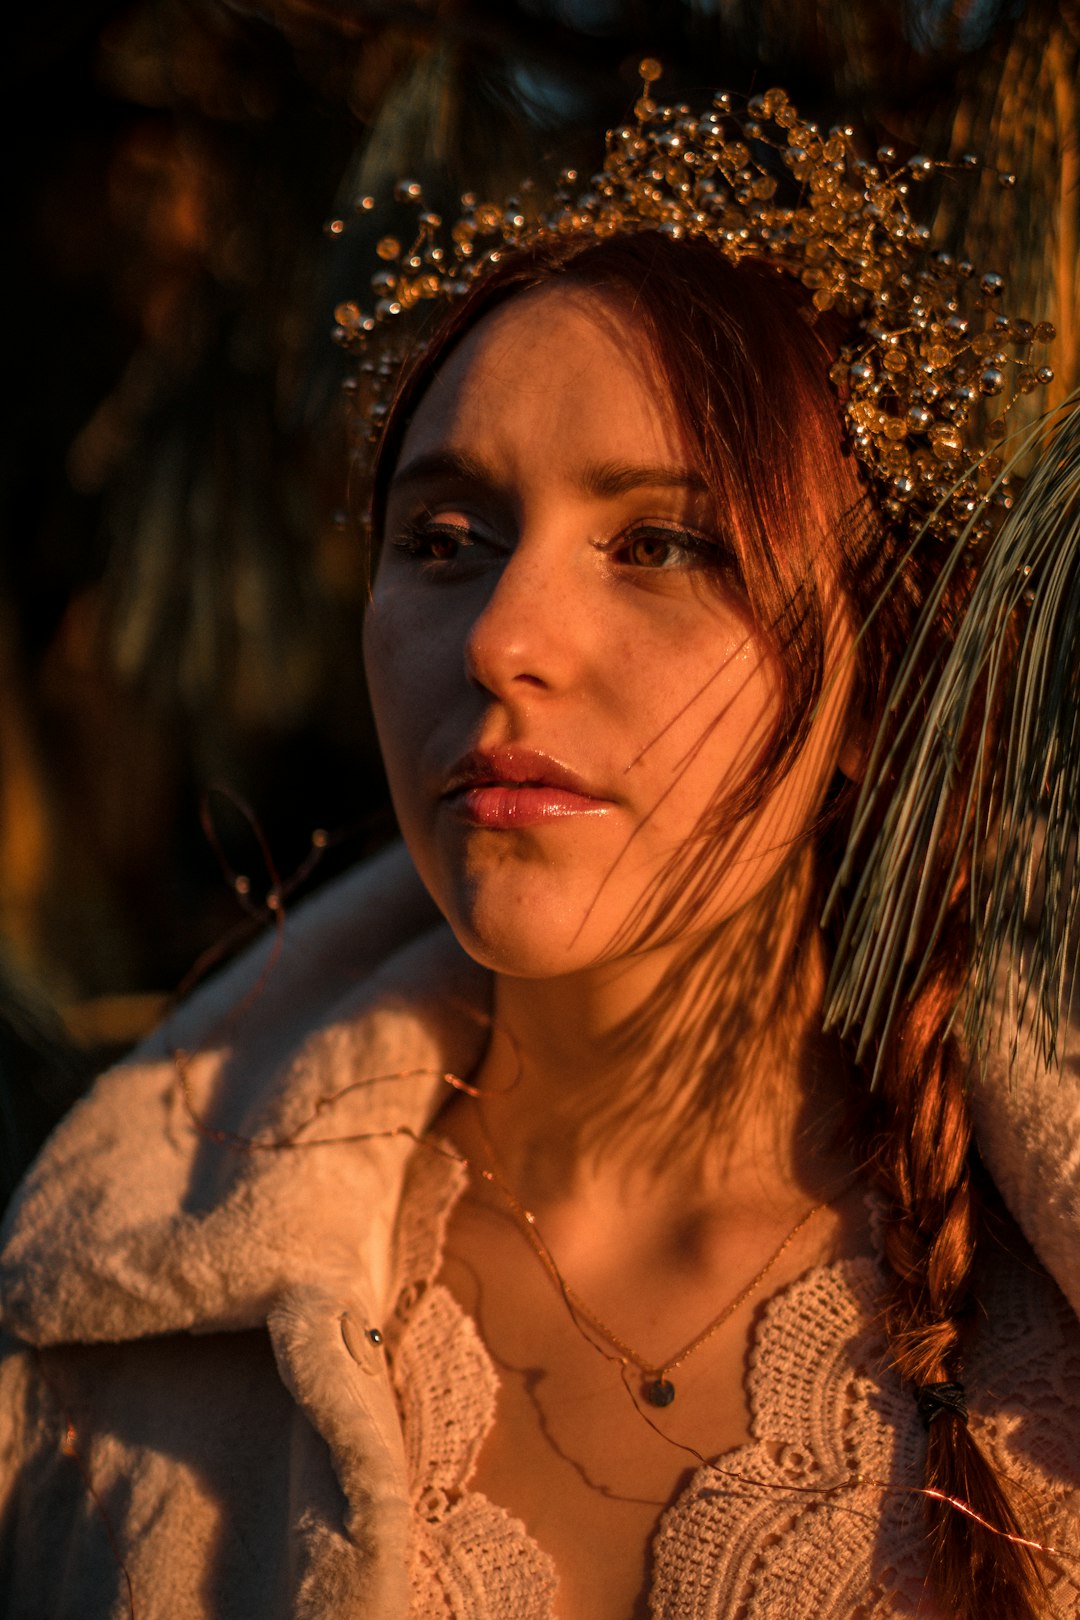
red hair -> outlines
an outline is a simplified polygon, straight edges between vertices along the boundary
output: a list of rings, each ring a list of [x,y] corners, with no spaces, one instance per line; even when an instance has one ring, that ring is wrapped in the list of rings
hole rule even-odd
[[[817,314],[800,284],[761,263],[732,264],[707,241],[643,232],[583,243],[570,238],[509,255],[475,285],[406,370],[388,420],[373,479],[373,533],[380,531],[386,490],[409,420],[438,366],[481,316],[518,293],[563,281],[594,288],[624,308],[648,344],[698,469],[708,481],[740,564],[750,612],[777,654],[781,698],[775,731],[756,768],[715,806],[717,825],[730,825],[762,802],[799,754],[823,688],[827,615],[821,593],[823,555],[857,625],[872,625],[857,641],[855,707],[870,738],[894,724],[886,706],[892,679],[938,568],[932,545],[923,545],[899,566],[906,544],[878,508],[847,439],[840,402],[828,374],[846,334],[838,318]],[[950,1026],[968,964],[968,867],[963,857],[966,780],[960,777],[948,829],[926,878],[937,893],[951,882],[948,912],[920,979],[907,985],[880,1051],[880,1088],[868,1117],[868,1157],[889,1209],[884,1247],[893,1278],[883,1317],[894,1366],[914,1387],[960,1379],[963,1330],[981,1228],[980,1175],[966,1096],[967,1058]],[[964,1620],[1039,1620],[1043,1587],[1029,1551],[1008,1538],[1018,1527],[1006,1493],[960,1416],[947,1411],[930,1425],[925,1477],[931,1574],[945,1611]],[[850,795],[836,791],[817,830],[819,864],[830,882],[849,830]],[[971,581],[960,569],[941,608],[937,653],[951,635]],[[988,1530],[941,1498],[959,1499],[1003,1532]],[[685,861],[698,872],[698,896],[708,876],[697,842]],[[694,887],[671,875],[681,903],[694,904]],[[974,738],[965,752],[970,772],[979,768]]]

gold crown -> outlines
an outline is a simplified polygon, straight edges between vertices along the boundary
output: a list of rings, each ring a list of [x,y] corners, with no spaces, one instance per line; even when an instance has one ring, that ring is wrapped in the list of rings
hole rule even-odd
[[[608,132],[603,168],[581,187],[576,171],[564,170],[550,210],[532,208],[533,186],[500,206],[464,194],[461,216],[444,238],[441,218],[427,210],[417,181],[398,182],[395,198],[417,209],[416,233],[407,247],[395,235],[381,238],[370,311],[348,301],[335,310],[337,340],[358,356],[357,413],[372,439],[377,438],[409,343],[403,316],[427,301],[455,302],[510,250],[568,238],[595,240],[618,233],[652,230],[674,238],[703,237],[733,262],[747,258],[775,265],[802,283],[815,310],[835,310],[854,323],[830,375],[839,392],[856,452],[877,483],[886,514],[945,539],[981,539],[995,526],[991,509],[1011,503],[999,448],[1015,401],[1053,379],[1050,367],[1033,364],[1033,346],[1054,338],[1052,325],[1003,315],[1004,278],[933,249],[928,228],[912,219],[906,202],[912,189],[932,176],[979,167],[973,156],[943,163],[919,154],[902,161],[886,146],[870,161],[860,153],[851,127],[821,128],[801,118],[782,90],[771,89],[740,106],[724,91],[701,116],[685,105],[659,106],[650,93],[661,66],[651,58],[641,64],[643,89],[633,120]],[[345,223],[334,220],[329,232],[340,236]],[[370,211],[375,200],[363,197],[357,208]]]

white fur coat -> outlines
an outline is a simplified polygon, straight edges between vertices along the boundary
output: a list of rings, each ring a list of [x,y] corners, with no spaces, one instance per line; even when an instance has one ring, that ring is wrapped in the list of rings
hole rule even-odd
[[[409,1612],[407,1568],[408,1499],[400,1423],[379,1346],[369,1337],[388,1307],[390,1241],[410,1139],[377,1134],[402,1125],[421,1131],[445,1095],[438,1073],[468,1070],[479,1055],[487,979],[437,926],[403,852],[395,849],[337,883],[288,922],[281,949],[266,941],[193,999],[140,1054],[104,1076],[50,1140],[9,1212],[0,1278],[7,1343],[0,1376],[1,1597],[12,1620],[88,1620],[129,1614],[128,1578],[139,1620],[275,1620],[283,1616],[403,1619]],[[1073,1057],[1058,1077],[1023,1068],[1009,1086],[991,1076],[976,1099],[980,1144],[1000,1188],[1034,1248],[1080,1316],[1080,1067]],[[193,1129],[170,1049],[189,1052],[192,1103],[212,1128],[249,1139],[281,1138],[312,1117],[301,1137],[333,1136],[334,1144],[268,1152],[220,1144]],[[350,1081],[382,1076],[321,1110],[317,1102]]]

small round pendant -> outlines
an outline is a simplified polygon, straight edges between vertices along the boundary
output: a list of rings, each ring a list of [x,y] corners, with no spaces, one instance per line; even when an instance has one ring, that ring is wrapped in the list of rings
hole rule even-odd
[[[666,1377],[660,1377],[645,1383],[644,1392],[647,1401],[655,1407],[662,1408],[671,1404],[675,1397],[675,1387]]]

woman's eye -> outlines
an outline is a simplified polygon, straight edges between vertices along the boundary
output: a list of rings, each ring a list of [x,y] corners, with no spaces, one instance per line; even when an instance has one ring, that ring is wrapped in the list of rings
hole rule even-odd
[[[647,532],[633,535],[628,538],[623,549],[623,556],[632,566],[648,568],[664,568],[686,562],[686,548],[679,544],[677,537],[661,532]]]
[[[719,545],[692,531],[658,526],[637,528],[624,535],[615,550],[618,560],[637,568],[657,570],[714,566],[722,563],[727,558]]]
[[[463,549],[474,546],[478,538],[466,524],[420,519],[405,525],[392,541],[395,548],[423,561],[440,562],[455,561]]]

